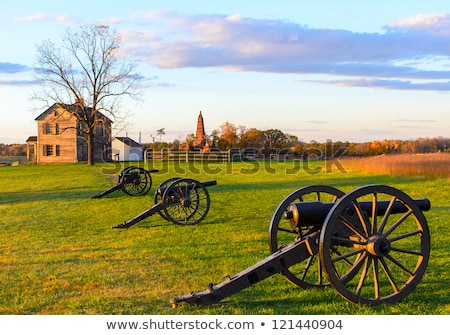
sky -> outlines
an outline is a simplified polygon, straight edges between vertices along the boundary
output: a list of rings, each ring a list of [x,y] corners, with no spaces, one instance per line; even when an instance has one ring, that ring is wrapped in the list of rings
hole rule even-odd
[[[450,2],[437,0],[360,1],[246,0],[209,1],[195,0],[131,0],[123,2],[78,0],[74,2],[22,0],[2,2],[0,13],[0,114],[0,143],[24,143],[29,136],[37,135],[36,117],[43,111],[30,97],[40,89],[32,72],[37,60],[36,46],[47,39],[59,45],[67,28],[76,30],[85,25],[96,24],[108,25],[122,36],[122,53],[139,61],[138,71],[142,78],[142,101],[122,100],[123,113],[128,115],[128,127],[114,133],[147,143],[156,137],[158,129],[164,128],[163,141],[183,140],[188,134],[195,133],[198,114],[202,111],[206,133],[210,134],[226,122],[258,130],[278,129],[305,142],[345,141],[358,142],[388,139],[408,140],[423,137],[450,137]]]

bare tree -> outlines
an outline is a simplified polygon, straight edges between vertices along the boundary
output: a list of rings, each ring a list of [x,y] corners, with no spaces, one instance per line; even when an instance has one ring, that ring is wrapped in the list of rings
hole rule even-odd
[[[48,106],[50,102],[67,106],[71,105],[76,107],[67,109],[82,125],[83,138],[87,141],[88,155],[87,165],[94,165],[94,152],[93,148],[95,132],[94,130],[100,119],[97,114],[102,113],[116,122],[120,123],[124,111],[120,111],[120,101],[125,95],[134,99],[139,99],[139,76],[135,71],[137,67],[137,61],[120,57],[121,37],[118,33],[107,26],[88,25],[82,27],[77,31],[67,30],[62,40],[61,46],[57,46],[49,40],[43,42],[37,46],[37,63],[35,70],[38,78],[42,83],[42,91],[34,94],[33,98],[46,101]]]

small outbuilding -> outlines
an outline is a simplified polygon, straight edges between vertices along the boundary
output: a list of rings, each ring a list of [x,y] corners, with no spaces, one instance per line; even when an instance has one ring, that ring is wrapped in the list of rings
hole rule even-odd
[[[112,150],[112,156],[113,160],[118,161],[139,161],[143,160],[144,150],[143,146],[129,137],[114,137],[111,144]]]

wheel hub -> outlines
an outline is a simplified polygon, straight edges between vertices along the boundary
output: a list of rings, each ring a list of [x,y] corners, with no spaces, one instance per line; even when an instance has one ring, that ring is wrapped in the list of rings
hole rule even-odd
[[[183,198],[181,202],[183,207],[189,207],[191,204],[191,199],[189,198]]]
[[[384,237],[380,235],[375,235],[368,239],[367,250],[371,255],[379,257],[383,257],[388,255],[391,249],[391,243]]]

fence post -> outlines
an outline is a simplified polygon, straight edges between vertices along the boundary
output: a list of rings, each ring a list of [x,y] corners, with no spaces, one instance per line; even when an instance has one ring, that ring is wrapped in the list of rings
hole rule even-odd
[[[153,149],[149,148],[145,150],[144,153],[144,162],[147,163],[149,159],[148,158],[149,154],[153,152]]]

